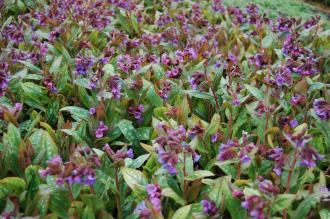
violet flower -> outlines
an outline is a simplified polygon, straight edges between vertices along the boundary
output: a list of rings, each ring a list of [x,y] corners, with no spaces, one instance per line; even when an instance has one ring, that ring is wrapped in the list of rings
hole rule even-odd
[[[2,62],[1,60],[0,65],[0,97],[5,95],[5,91],[8,85],[9,81],[9,66],[6,62]]]
[[[216,214],[218,210],[216,204],[214,202],[207,199],[203,199],[201,202],[202,206],[203,206],[203,210],[204,214],[212,216]]]
[[[245,201],[242,202],[242,207],[248,210],[250,216],[257,219],[265,219],[266,217],[264,213],[264,209],[266,208],[267,204],[261,197],[254,195],[245,198]]]
[[[330,115],[330,103],[327,103],[325,100],[321,99],[315,99],[313,103],[314,110],[316,114],[321,120],[325,120],[329,119]]]
[[[138,120],[138,121],[142,121],[143,120],[142,115],[142,114],[144,111],[144,106],[141,104],[137,105],[139,106],[133,106],[129,107],[128,111],[132,116],[133,114],[134,118]]]
[[[96,129],[95,134],[96,138],[101,138],[105,135],[104,134],[108,129],[108,128],[103,122],[102,120],[99,124],[98,128]]]

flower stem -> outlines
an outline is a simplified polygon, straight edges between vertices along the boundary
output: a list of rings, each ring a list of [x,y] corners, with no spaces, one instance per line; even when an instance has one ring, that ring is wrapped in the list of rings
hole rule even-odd
[[[120,194],[121,190],[120,192],[120,186],[118,176],[118,168],[115,168],[115,179],[117,192],[116,193],[116,204],[117,202],[118,219],[122,219],[123,217],[121,205]]]
[[[297,148],[296,146],[294,154],[294,158],[289,170],[288,177],[288,179],[286,185],[285,193],[289,193],[290,191],[290,187],[291,183],[292,175],[295,165],[297,161],[298,150],[298,146]],[[286,209],[284,209],[283,212],[283,219],[286,219]]]
[[[184,175],[183,184],[183,194],[185,199],[187,199],[188,186],[187,182],[185,178],[187,174],[186,171],[186,155],[184,151],[184,162],[183,171]]]

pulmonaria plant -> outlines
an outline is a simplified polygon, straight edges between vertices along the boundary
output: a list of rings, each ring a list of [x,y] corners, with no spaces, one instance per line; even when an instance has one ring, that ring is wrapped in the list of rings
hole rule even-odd
[[[164,124],[159,124],[157,127],[166,133],[164,136],[160,136],[155,140],[158,145],[157,149],[157,153],[159,157],[158,161],[168,172],[169,174],[173,175],[178,173],[176,166],[180,160],[179,155],[181,154],[185,157],[188,152],[192,157],[194,162],[198,162],[200,156],[196,152],[188,143],[188,135],[186,130],[183,126],[179,126],[177,129],[173,129]]]
[[[93,163],[100,164],[99,158],[94,157],[93,162],[84,164],[73,162],[75,161],[70,161],[63,163],[61,156],[54,156],[51,160],[47,161],[47,168],[39,171],[40,177],[53,176],[56,178],[56,183],[59,187],[65,183],[71,185],[75,183],[90,186],[94,184],[96,179],[95,178],[95,171],[92,167]]]
[[[329,23],[326,15],[301,2],[297,4],[290,0],[237,1],[225,0],[172,0],[162,1],[140,0],[108,0],[0,1],[0,204],[0,218],[128,218],[132,219],[203,218],[265,219],[276,218],[327,218],[328,210],[330,165],[330,92]]]

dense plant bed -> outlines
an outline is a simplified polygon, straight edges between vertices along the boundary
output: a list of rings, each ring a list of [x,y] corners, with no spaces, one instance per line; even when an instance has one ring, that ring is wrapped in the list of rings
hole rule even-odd
[[[310,2],[318,2],[328,6],[330,6],[330,1],[328,0],[307,0]]]
[[[207,1],[153,1],[149,0],[133,1],[103,0],[20,1],[6,1],[1,5],[0,110],[0,210],[2,218],[16,218],[33,216],[43,218],[233,218],[237,219],[248,218],[329,218],[330,94],[329,90],[330,48],[329,25],[323,17],[295,18],[276,13],[269,17],[265,8],[259,10],[258,5],[251,4],[241,10],[228,2],[224,6],[221,0]]]

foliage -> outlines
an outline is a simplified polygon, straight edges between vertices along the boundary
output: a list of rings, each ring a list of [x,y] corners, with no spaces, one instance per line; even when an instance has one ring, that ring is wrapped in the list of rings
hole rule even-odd
[[[311,8],[289,1],[252,1],[257,4],[248,4],[244,1],[194,1],[184,0],[168,1],[134,0],[34,1],[0,1],[1,22],[0,43],[1,48],[0,65],[0,211],[3,218],[37,217],[42,218],[175,218],[179,219],[198,218],[329,218],[330,132],[330,40],[329,23],[324,15],[309,17]],[[298,18],[287,16],[291,12]]]

